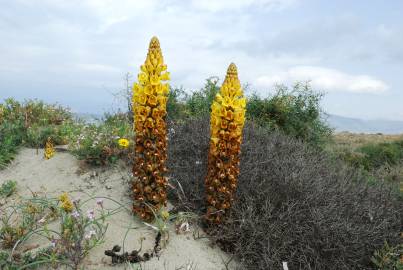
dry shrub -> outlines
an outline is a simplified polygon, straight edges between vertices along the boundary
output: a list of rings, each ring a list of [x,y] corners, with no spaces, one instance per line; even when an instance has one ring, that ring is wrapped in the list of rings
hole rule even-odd
[[[231,252],[243,263],[246,269],[280,269],[283,261],[288,262],[289,269],[372,269],[370,259],[374,251],[382,246],[385,240],[394,245],[399,239],[399,231],[401,227],[402,203],[389,187],[383,184],[369,185],[367,179],[358,172],[348,168],[342,164],[333,162],[324,154],[313,150],[302,143],[278,133],[268,133],[251,124],[247,124],[244,130],[239,181],[237,196],[228,220],[220,227],[210,228],[210,234],[224,250]],[[200,213],[205,212],[203,183],[207,166],[209,124],[207,120],[193,120],[180,125],[171,124],[168,165],[171,177],[170,181],[176,188],[170,192],[170,198],[180,210],[191,210]]]

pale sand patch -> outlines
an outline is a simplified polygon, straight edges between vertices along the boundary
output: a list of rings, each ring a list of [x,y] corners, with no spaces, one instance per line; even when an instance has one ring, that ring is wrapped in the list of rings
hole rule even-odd
[[[129,208],[131,207],[128,182],[130,178],[128,169],[120,168],[99,169],[89,171],[81,175],[77,174],[79,163],[73,156],[68,153],[57,152],[51,160],[43,160],[43,150],[39,150],[38,156],[35,149],[23,148],[12,164],[0,172],[0,184],[8,180],[14,180],[18,183],[17,194],[8,199],[7,204],[18,199],[18,196],[31,197],[31,191],[46,195],[50,197],[56,197],[63,192],[69,192],[73,198],[84,200],[89,197],[80,191],[84,191],[94,196],[104,196],[113,198]],[[169,242],[162,251],[159,259],[153,258],[144,264],[142,269],[148,270],[161,269],[197,269],[202,270],[215,269],[225,269],[224,263],[231,258],[217,247],[213,247],[207,238],[194,240],[192,233],[177,235],[174,231],[174,225],[170,224]],[[110,249],[117,244],[121,245],[128,227],[137,227],[138,229],[130,230],[125,245],[126,251],[137,250],[140,246],[139,238],[145,237],[141,254],[153,248],[156,233],[126,211],[122,211],[112,216],[108,221],[109,225],[107,230],[104,244],[91,251],[84,265],[84,269],[125,269],[124,265],[110,266],[111,258],[104,255],[104,250]],[[118,207],[114,202],[104,200],[105,208],[114,208]],[[33,238],[26,244],[44,243],[43,239]],[[86,205],[90,208],[97,208],[96,204],[94,200]],[[198,227],[193,230],[200,230]]]

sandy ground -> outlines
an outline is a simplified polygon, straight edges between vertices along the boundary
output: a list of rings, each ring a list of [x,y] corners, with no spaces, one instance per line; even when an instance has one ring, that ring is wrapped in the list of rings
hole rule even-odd
[[[21,197],[31,197],[31,191],[43,195],[57,197],[63,192],[68,192],[74,198],[84,200],[89,197],[83,191],[94,196],[105,196],[115,199],[130,208],[130,198],[128,194],[128,182],[130,178],[128,170],[123,168],[95,169],[82,171],[77,160],[71,155],[65,152],[59,152],[50,160],[43,160],[43,150],[39,150],[39,154],[35,154],[37,150],[24,148],[20,152],[15,161],[4,170],[0,171],[0,184],[8,180],[14,180],[18,182],[17,193],[1,203],[9,204]],[[169,241],[166,247],[162,250],[159,258],[153,258],[142,265],[142,270],[165,269],[197,269],[201,270],[218,269],[225,269],[224,262],[229,261],[229,256],[223,252],[217,247],[213,247],[209,241],[205,238],[195,240],[192,233],[177,235],[174,230],[174,224],[170,224]],[[110,217],[106,223],[109,223],[105,238],[105,243],[91,251],[84,263],[84,269],[137,269],[121,265],[111,266],[111,258],[104,255],[104,250],[109,249],[116,244],[122,245],[123,239],[128,227],[137,227],[137,229],[130,230],[125,243],[126,250],[138,249],[140,245],[140,238],[145,237],[143,244],[142,252],[151,251],[154,244],[156,232],[144,225],[138,218],[134,217],[127,211],[122,211]],[[43,243],[43,239],[31,238],[25,245]],[[105,207],[113,209],[118,207],[114,202],[104,200]],[[89,208],[97,206],[93,200],[87,204]],[[192,231],[201,229],[192,226]]]

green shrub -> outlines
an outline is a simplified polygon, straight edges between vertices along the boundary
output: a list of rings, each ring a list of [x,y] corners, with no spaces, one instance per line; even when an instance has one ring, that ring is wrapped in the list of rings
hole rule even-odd
[[[16,190],[17,182],[12,180],[9,180],[5,182],[0,186],[0,196],[4,197],[8,197],[12,195]]]
[[[170,88],[169,95],[168,93],[167,108],[167,113],[169,118],[175,120],[185,119],[189,117],[189,112],[185,103],[185,102],[188,97],[188,96],[183,88]]]
[[[403,268],[403,244],[399,244],[395,246],[389,246],[387,242],[386,241],[384,245],[381,249],[374,252],[374,256],[372,258],[372,262],[376,265],[377,269],[382,270],[402,270]]]
[[[256,95],[249,97],[247,104],[247,118],[253,121],[259,125],[268,129],[280,131],[295,138],[300,139],[312,145],[322,146],[329,141],[332,130],[321,118],[322,112],[320,106],[320,101],[323,95],[313,91],[309,84],[296,83],[292,89],[282,86],[277,86],[275,94],[267,98],[261,98]]]
[[[195,117],[204,116],[210,114],[211,105],[216,95],[219,90],[219,84],[218,86],[219,81],[217,77],[208,78],[205,85],[201,90],[193,92],[186,100],[186,106],[190,116]]]
[[[361,147],[356,151],[363,153],[363,156],[361,162],[363,167],[367,170],[377,169],[384,165],[394,165],[398,163],[403,160],[403,141],[398,141],[396,142],[383,143],[375,144],[368,144]]]
[[[25,131],[23,126],[21,122],[17,121],[13,122],[9,120],[4,120],[0,125],[0,169],[4,167],[13,159],[17,152],[19,147],[22,143],[24,139],[25,135]]]

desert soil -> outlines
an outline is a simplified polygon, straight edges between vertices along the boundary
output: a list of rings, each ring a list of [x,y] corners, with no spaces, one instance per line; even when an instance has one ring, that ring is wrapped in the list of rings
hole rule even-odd
[[[0,203],[7,206],[23,197],[32,197],[32,192],[50,197],[57,197],[64,192],[68,192],[73,199],[85,200],[90,195],[94,197],[109,197],[130,208],[131,204],[129,193],[129,186],[130,176],[128,167],[118,166],[106,169],[83,169],[78,160],[67,152],[57,152],[55,156],[49,160],[43,159],[43,150],[40,149],[38,155],[35,149],[22,148],[12,164],[0,172],[0,185],[7,180],[16,180],[18,192]],[[192,232],[179,235],[175,233],[174,224],[169,224],[169,240],[166,247],[162,249],[159,258],[153,258],[142,265],[142,270],[165,269],[198,269],[202,270],[217,269],[225,269],[224,262],[229,261],[229,256],[216,247],[207,238],[194,239]],[[129,231],[125,244],[125,249],[129,251],[140,248],[140,238],[145,237],[142,246],[142,252],[151,252],[154,245],[156,232],[148,227],[128,211],[122,211],[107,219],[108,227],[105,238],[105,243],[92,250],[83,263],[84,269],[132,269],[125,265],[111,265],[111,258],[104,255],[104,251],[117,244],[121,246],[128,227],[135,228]],[[45,240],[38,237],[33,237],[23,245],[29,246],[46,244]],[[104,199],[105,208],[114,209],[118,207],[116,203]],[[95,200],[86,204],[90,208],[97,208]],[[204,233],[194,224],[191,229],[199,232],[202,236]]]

